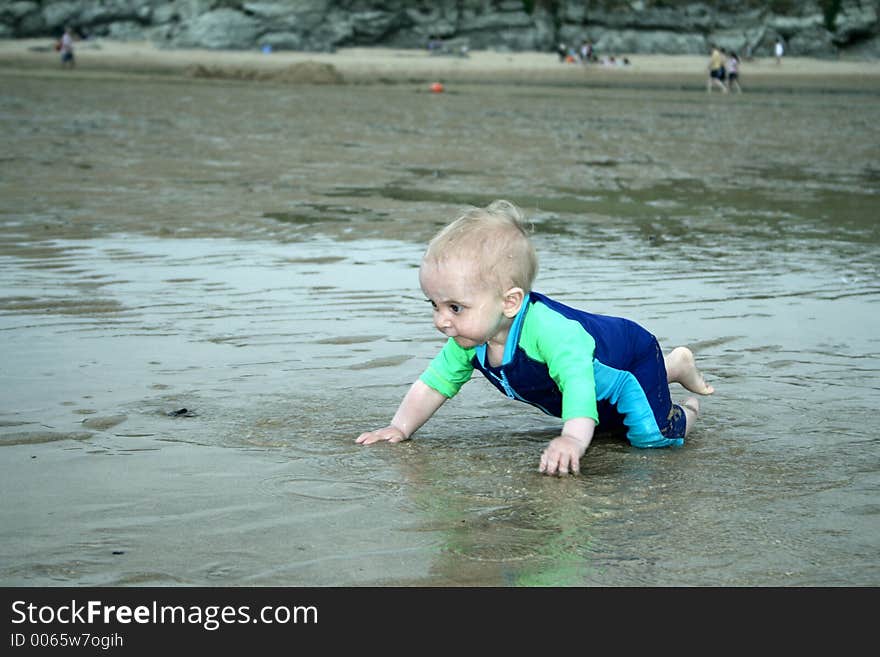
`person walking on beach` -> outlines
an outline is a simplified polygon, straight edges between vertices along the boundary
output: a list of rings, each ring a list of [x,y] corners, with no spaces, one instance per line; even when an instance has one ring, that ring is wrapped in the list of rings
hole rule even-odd
[[[74,38],[72,29],[70,27],[66,27],[59,43],[60,60],[62,68],[68,68],[72,69],[75,65],[74,46]]]
[[[783,44],[781,38],[777,38],[775,44],[774,49],[774,53],[776,60],[777,65],[781,65],[782,60],[784,52]]]
[[[557,53],[560,63],[564,63],[568,55],[568,50],[565,43],[560,42],[557,47]]]
[[[593,57],[593,48],[591,42],[586,40],[582,42],[580,49],[580,59],[582,64],[588,64],[592,61]]]
[[[713,87],[719,88],[723,93],[727,93],[728,89],[725,83],[725,78],[724,57],[722,51],[717,46],[713,45],[711,50],[709,63],[708,67],[709,77],[707,81],[707,92],[711,94]]]
[[[476,370],[510,399],[526,402],[564,422],[559,436],[550,441],[540,458],[539,471],[547,475],[578,473],[580,460],[591,443],[596,426],[625,429],[628,441],[637,448],[680,446],[699,415],[699,402],[695,396],[673,405],[668,384],[675,381],[693,393],[707,395],[715,392],[697,368],[690,348],[678,347],[664,357],[655,337],[635,322],[622,318],[593,314],[565,305],[531,289],[539,263],[520,210],[509,201],[498,200],[483,208],[470,208],[430,240],[419,270],[420,285],[432,308],[435,327],[448,338],[444,346],[409,389],[388,426],[360,434],[355,442],[364,446],[382,441],[396,443],[409,439],[450,398],[455,396]]]
[[[734,52],[730,51],[726,66],[727,76],[727,86],[729,91],[733,91],[735,89],[738,93],[742,93],[741,87],[738,81],[739,77],[739,65],[740,61],[738,55]]]

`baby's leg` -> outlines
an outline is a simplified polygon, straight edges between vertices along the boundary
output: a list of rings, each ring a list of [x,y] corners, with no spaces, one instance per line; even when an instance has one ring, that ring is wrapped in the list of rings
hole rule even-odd
[[[706,383],[701,372],[697,369],[692,351],[686,347],[677,347],[664,357],[664,361],[667,373],[667,379],[669,383],[677,382],[690,391],[702,395],[706,395],[714,393],[714,387]]]
[[[685,436],[690,432],[699,414],[699,400],[695,397],[690,397],[679,405],[684,412],[686,417]]]

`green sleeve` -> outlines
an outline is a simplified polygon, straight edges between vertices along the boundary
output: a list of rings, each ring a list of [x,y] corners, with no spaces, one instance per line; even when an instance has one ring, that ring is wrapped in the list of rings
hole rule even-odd
[[[474,368],[472,362],[475,350],[461,348],[451,337],[420,377],[420,381],[449,398],[455,396],[463,385],[470,379]]]
[[[575,320],[566,318],[540,303],[535,303],[529,309],[524,321],[519,344],[531,358],[547,364],[551,378],[555,381],[563,396],[562,411],[562,421],[583,416],[591,418],[598,424],[598,414],[593,363],[595,348],[595,339]]]

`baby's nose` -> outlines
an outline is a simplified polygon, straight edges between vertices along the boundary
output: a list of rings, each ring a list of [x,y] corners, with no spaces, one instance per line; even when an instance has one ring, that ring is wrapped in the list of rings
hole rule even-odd
[[[434,318],[436,327],[441,330],[448,328],[452,325],[451,319],[448,313],[437,311]]]

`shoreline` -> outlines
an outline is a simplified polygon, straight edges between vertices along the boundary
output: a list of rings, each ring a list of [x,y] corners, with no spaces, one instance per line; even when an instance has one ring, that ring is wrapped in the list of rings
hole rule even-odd
[[[629,65],[561,63],[555,53],[472,51],[467,56],[433,55],[425,50],[406,50],[386,48],[349,48],[330,53],[278,51],[267,54],[261,52],[195,49],[161,49],[148,42],[126,42],[98,39],[76,42],[76,68],[62,71],[51,37],[32,39],[0,40],[0,71],[8,75],[100,77],[113,76],[159,76],[169,78],[203,78],[271,81],[306,84],[391,84],[458,83],[692,88],[705,90],[707,57],[688,55],[618,55],[631,61]],[[880,92],[880,62],[871,60],[828,60],[786,57],[779,66],[772,57],[759,57],[741,63],[741,79],[744,89],[809,89],[835,91]]]

